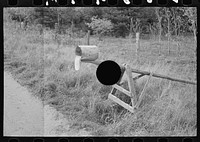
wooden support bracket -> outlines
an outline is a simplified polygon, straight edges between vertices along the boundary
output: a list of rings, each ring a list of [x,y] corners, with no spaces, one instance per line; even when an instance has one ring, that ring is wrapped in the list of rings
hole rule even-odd
[[[114,85],[113,86],[113,87],[122,92],[128,96],[131,97],[131,93],[125,89],[120,86],[116,84]]]
[[[135,89],[135,82],[132,77],[132,75],[131,68],[127,65],[125,65],[125,67],[122,73],[122,75],[120,79],[117,84],[114,84],[112,89],[111,92],[110,94],[109,92],[108,98],[117,103],[128,110],[133,113],[134,111],[137,100],[137,97]],[[130,97],[131,99],[132,106],[124,102],[115,96],[113,95],[117,92],[115,91],[120,91]],[[128,78],[128,83],[129,89],[130,91],[127,90],[120,86],[121,80],[124,74],[125,73],[126,73]],[[143,76],[145,75],[141,75],[139,76],[137,77],[139,78]]]
[[[129,65],[126,65],[125,69],[126,67],[126,72],[128,79],[128,84],[131,95],[131,99],[133,110],[134,108],[135,104],[136,106],[137,101],[137,97],[135,89],[135,85],[136,87],[135,83],[132,78],[132,74],[131,69]]]
[[[134,109],[128,104],[124,102],[112,94],[110,93],[108,96],[108,98],[112,100],[120,105],[128,110],[133,113],[134,111]]]
[[[134,70],[130,68],[130,66],[125,64],[123,68],[122,76],[121,77],[117,84],[114,84],[110,94],[109,93],[108,98],[112,100],[117,103],[131,112],[134,112],[136,108],[137,110],[141,104],[142,101],[145,95],[145,92],[149,83],[149,82],[152,77],[156,77],[163,78],[175,81],[177,81],[190,84],[196,84],[195,82],[191,82],[185,81],[178,79],[172,79],[169,77],[163,76],[149,72],[146,71],[140,72],[138,70]],[[140,94],[136,94],[136,89],[135,91],[136,85],[136,80],[145,75],[149,75],[149,77],[145,84],[143,89]],[[128,104],[124,102],[115,96],[113,95],[117,92],[115,91],[120,91],[125,94],[131,98],[131,105]],[[122,84],[121,81],[121,80],[124,75],[125,72],[127,76],[128,85],[129,89],[129,91],[120,86]],[[132,76],[132,72],[138,73],[142,74],[133,78]]]
[[[144,87],[139,96],[139,97],[138,101],[136,105],[136,108],[137,110],[140,105],[143,98],[144,97],[147,86],[151,78],[153,73],[150,73],[150,75],[144,86]]]

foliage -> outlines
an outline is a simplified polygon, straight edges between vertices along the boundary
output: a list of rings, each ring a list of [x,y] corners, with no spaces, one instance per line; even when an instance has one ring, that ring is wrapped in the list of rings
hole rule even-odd
[[[192,30],[197,28],[197,9],[195,7],[191,7],[185,8],[185,7],[182,9],[184,12],[183,16],[187,16],[188,20],[188,22],[187,23],[189,24],[189,28],[192,32]]]
[[[162,7],[58,7],[33,7],[31,8],[21,7],[19,8],[6,8],[4,11],[4,19],[6,20],[7,18],[17,22],[26,22],[25,25],[35,25],[40,24],[44,27],[55,28],[55,23],[59,23],[59,29],[61,29],[63,34],[67,30],[75,32],[79,32],[81,30],[85,32],[89,29],[95,29],[94,32],[96,34],[108,34],[112,36],[120,37],[125,37],[131,33],[132,34],[139,30],[143,34],[156,34],[160,32],[164,36],[168,31],[168,22],[167,18],[168,16],[170,27],[170,33],[178,35],[181,34],[193,32],[197,27],[197,13],[195,7],[172,7],[168,8]],[[131,18],[133,27],[131,28]],[[105,31],[111,28],[112,26],[112,30]],[[97,23],[100,24],[98,27]],[[90,26],[87,24],[90,23]],[[104,27],[108,26],[108,28]]]
[[[91,29],[95,32],[94,33],[100,36],[107,34],[112,30],[113,26],[110,20],[105,19],[107,18],[104,18],[100,19],[102,18],[97,18],[97,16],[91,18],[91,23],[86,23],[90,29]]]

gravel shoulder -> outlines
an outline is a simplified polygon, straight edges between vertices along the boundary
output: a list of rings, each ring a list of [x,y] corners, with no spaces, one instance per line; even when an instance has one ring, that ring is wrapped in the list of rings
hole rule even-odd
[[[84,131],[85,130],[81,131],[70,130],[68,121],[66,119],[62,114],[58,112],[53,108],[47,105],[44,106],[42,102],[31,94],[25,87],[21,86],[18,82],[14,80],[10,74],[6,72],[4,72],[4,115],[3,119],[4,119],[3,125],[4,123],[4,128],[3,132],[4,136],[85,136],[89,135],[88,132]]]

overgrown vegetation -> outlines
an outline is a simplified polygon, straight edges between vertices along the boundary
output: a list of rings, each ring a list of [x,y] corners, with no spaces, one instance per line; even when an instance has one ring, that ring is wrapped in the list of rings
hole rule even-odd
[[[4,22],[4,69],[12,73],[15,78],[23,85],[29,88],[35,96],[39,97],[44,103],[52,106],[62,113],[69,119],[72,129],[85,129],[93,135],[109,135],[132,136],[152,135],[177,136],[195,136],[197,131],[196,92],[196,86],[155,78],[151,79],[146,91],[145,96],[139,109],[133,114],[129,113],[126,109],[107,99],[108,94],[112,88],[111,86],[105,86],[99,83],[95,76],[96,67],[94,65],[84,64],[78,72],[74,70],[74,51],[77,44],[86,44],[85,33],[78,30],[73,32],[73,38],[68,34],[57,33],[61,42],[59,48],[56,40],[55,42],[55,30],[43,28],[41,33],[34,24],[27,26],[26,30],[20,26],[20,23],[9,17],[14,15],[9,13],[11,9],[4,9],[4,18],[8,18]],[[133,68],[151,71],[165,75],[190,80],[196,80],[196,42],[194,42],[192,36],[179,36],[179,40],[170,41],[170,55],[168,52],[168,39],[163,35],[159,43],[154,38],[140,39],[140,48],[138,52],[138,61],[135,60],[135,44],[128,38],[115,38],[110,36],[101,41],[93,35],[90,40],[91,44],[100,46],[100,58],[113,60],[120,64],[127,63]],[[136,92],[140,93],[148,77],[143,77],[137,81]],[[101,9],[86,8],[88,13],[84,16],[97,15],[103,10]],[[117,96],[127,103],[131,100],[118,91]],[[110,14],[112,23],[116,23],[113,14]],[[70,11],[70,9],[64,8],[59,11]],[[114,9],[106,9],[111,13]],[[131,10],[137,11],[141,9],[136,8]],[[123,86],[127,89],[127,82]],[[127,34],[119,32],[119,35]],[[42,10],[37,7],[37,11]],[[45,24],[40,23],[43,27]],[[155,32],[154,36],[157,37]]]

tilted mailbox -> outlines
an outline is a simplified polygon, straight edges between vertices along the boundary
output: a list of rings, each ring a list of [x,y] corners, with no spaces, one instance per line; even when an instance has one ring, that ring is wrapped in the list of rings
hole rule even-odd
[[[97,61],[99,65],[100,61],[98,62],[97,60],[99,56],[99,50],[97,46],[93,45],[80,45],[76,47],[75,52],[76,57],[75,58],[75,69],[78,70],[80,69],[81,62],[97,63]]]

